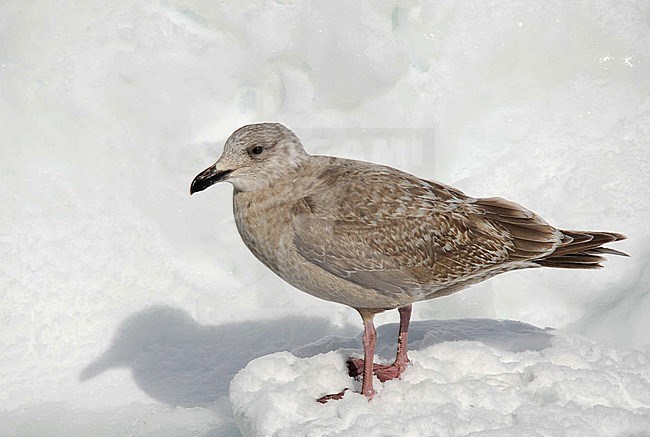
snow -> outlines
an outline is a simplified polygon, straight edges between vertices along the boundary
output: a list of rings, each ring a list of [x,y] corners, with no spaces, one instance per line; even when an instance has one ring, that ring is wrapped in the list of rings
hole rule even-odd
[[[348,388],[360,390],[360,383],[346,377],[347,351],[341,349],[304,359],[288,352],[280,352],[253,360],[232,381],[230,394],[236,419],[244,435],[367,436],[402,435],[471,436],[615,436],[644,435],[650,428],[650,370],[647,356],[640,352],[613,349],[583,337],[559,335],[521,323],[478,319],[415,323],[411,365],[400,379],[377,384],[380,388],[371,403],[358,393],[346,392],[342,400],[321,405],[314,400],[321,396]],[[394,335],[382,341],[381,351],[396,340]],[[529,341],[535,347],[523,351],[521,345]]]
[[[325,392],[353,384],[339,367],[346,353],[359,353],[360,318],[352,309],[315,299],[288,286],[257,262],[242,244],[232,221],[230,188],[222,185],[190,199],[188,185],[198,172],[216,160],[226,136],[243,124],[264,120],[281,121],[296,131],[310,152],[371,160],[457,186],[473,196],[502,196],[522,204],[561,228],[620,231],[631,237],[616,246],[633,256],[612,259],[598,272],[542,270],[506,274],[452,296],[415,305],[414,320],[428,321],[404,379],[385,383],[376,401],[331,422],[333,411],[360,400],[353,393],[316,411],[310,400],[300,407],[324,414],[317,419],[339,427],[344,416],[350,428],[380,424],[381,402],[422,392],[412,384],[418,376],[430,402],[440,402],[432,415],[403,414],[410,422],[392,420],[396,428],[444,425],[457,413],[467,420],[450,424],[452,431],[489,433],[490,427],[507,426],[522,433],[554,424],[544,414],[582,430],[598,426],[605,435],[633,435],[647,428],[647,400],[639,391],[646,385],[650,347],[650,244],[645,217],[650,209],[650,53],[649,4],[645,1],[570,3],[559,1],[416,2],[258,1],[217,4],[191,1],[52,2],[8,0],[0,4],[0,206],[0,435],[240,435],[239,427],[256,430],[265,419],[269,429],[283,425],[234,391],[230,403],[229,384],[259,375],[246,386],[262,395],[269,390],[267,375],[254,366],[278,368],[277,376],[288,377],[281,364],[318,376]],[[509,319],[557,329],[550,346],[539,335],[485,336],[468,318],[495,320]],[[500,410],[471,399],[472,387],[485,388],[485,401],[507,398]],[[285,382],[277,396],[303,386],[300,374]],[[468,360],[480,357],[494,368],[469,370]],[[398,319],[394,311],[376,317],[378,326]],[[532,369],[535,381],[518,380],[525,369]],[[512,396],[500,389],[505,380],[514,385]],[[516,411],[520,422],[495,416]],[[269,402],[264,408],[285,412],[285,406]],[[392,333],[389,338],[383,358],[392,355]],[[473,341],[434,342],[436,331],[442,338]],[[444,359],[454,359],[459,368],[447,368]],[[424,365],[445,370],[438,373],[422,371]],[[489,374],[499,384],[484,387]]]

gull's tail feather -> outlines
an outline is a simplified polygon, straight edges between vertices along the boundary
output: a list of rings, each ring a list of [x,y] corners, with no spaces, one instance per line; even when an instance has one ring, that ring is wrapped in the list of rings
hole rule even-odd
[[[561,245],[556,248],[552,253],[533,261],[538,265],[546,267],[565,268],[594,269],[603,267],[600,263],[607,259],[601,255],[609,254],[611,255],[630,256],[625,253],[620,251],[602,246],[609,243],[626,239],[626,236],[618,233],[608,232],[574,231],[561,230],[563,236]]]

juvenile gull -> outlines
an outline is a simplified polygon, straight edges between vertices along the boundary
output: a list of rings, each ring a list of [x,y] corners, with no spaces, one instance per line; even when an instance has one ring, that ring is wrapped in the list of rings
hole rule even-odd
[[[223,154],[216,163],[202,172],[191,183],[190,194],[201,191],[218,182],[227,181],[234,186],[234,215],[237,228],[245,244],[260,261],[291,285],[314,296],[350,306],[360,312],[364,325],[364,360],[351,358],[348,362],[350,375],[362,377],[362,393],[370,399],[374,396],[372,374],[384,381],[400,376],[408,364],[407,342],[412,303],[445,296],[504,272],[532,267],[551,267],[589,269],[600,268],[604,254],[626,255],[602,245],[626,238],[621,234],[610,232],[573,231],[556,229],[534,213],[515,203],[499,198],[473,198],[452,187],[422,179],[390,167],[354,160],[308,154],[295,134],[283,125],[275,123],[245,125],[233,133],[225,143]],[[373,364],[376,335],[373,320],[375,314],[394,308],[399,309],[400,321],[396,359],[391,365]],[[323,396],[319,402],[340,398],[344,392]]]

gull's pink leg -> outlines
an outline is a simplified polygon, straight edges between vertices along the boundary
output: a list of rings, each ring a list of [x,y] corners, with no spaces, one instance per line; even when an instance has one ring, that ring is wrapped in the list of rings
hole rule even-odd
[[[408,330],[413,306],[409,305],[404,307],[399,307],[400,321],[400,325],[396,358],[393,364],[398,370],[397,374],[392,378],[399,377],[401,373],[405,370],[409,362],[407,354],[408,346]]]
[[[376,331],[373,322],[374,314],[361,313],[364,323],[364,332],[362,340],[364,347],[364,364],[362,384],[362,388],[361,393],[367,397],[369,401],[374,397],[375,393],[373,386],[373,364],[376,341]]]
[[[380,364],[373,364],[373,371],[380,381],[383,382],[399,377],[406,368],[409,362],[407,354],[408,346],[408,330],[412,309],[412,305],[399,307],[400,319],[400,325],[398,339],[397,353],[394,363],[390,365]],[[360,375],[365,367],[366,360],[362,360],[351,357],[347,363],[350,376],[356,377]]]
[[[370,401],[376,393],[373,387],[373,362],[376,343],[376,331],[373,322],[375,312],[366,310],[358,310],[364,322],[364,333],[362,339],[364,347],[364,356],[365,360],[359,360],[364,369],[358,373],[363,375],[361,394],[365,395]],[[338,393],[323,396],[316,400],[320,403],[325,403],[331,400],[340,400],[348,389],[347,388]],[[363,366],[364,362],[369,364]],[[347,365],[350,366],[350,360]],[[353,376],[358,376],[358,374]]]

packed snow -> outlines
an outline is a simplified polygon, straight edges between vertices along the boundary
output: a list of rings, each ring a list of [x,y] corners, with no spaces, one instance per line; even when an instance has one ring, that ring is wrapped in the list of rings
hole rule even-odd
[[[231,398],[236,419],[244,435],[313,436],[447,436],[619,436],[646,435],[650,427],[650,370],[647,356],[640,352],[615,349],[578,336],[558,336],[522,323],[475,319],[414,324],[415,338],[410,344],[419,350],[410,353],[412,364],[400,379],[379,384],[378,394],[369,403],[364,396],[347,391],[342,400],[323,405],[315,401],[319,396],[347,388],[359,390],[361,384],[346,377],[347,350],[342,349],[308,358],[299,358],[296,353],[281,352],[256,359],[235,377],[231,385]],[[397,327],[395,323],[390,342],[394,344]],[[532,350],[520,350],[527,341]],[[384,338],[381,349],[385,352],[387,342]]]
[[[0,206],[0,325],[0,435],[23,436],[194,435],[211,436],[325,434],[347,433],[469,435],[648,435],[649,423],[650,241],[646,221],[650,206],[650,5],[647,1],[409,2],[282,1],[216,2],[181,1],[57,2],[8,0],[0,3]],[[232,221],[230,186],[219,186],[189,198],[191,178],[216,160],[226,137],[236,128],[255,121],[280,121],[298,133],[309,152],[370,160],[459,187],[472,196],[501,196],[526,206],[560,228],[621,231],[630,238],[615,246],[632,257],[614,257],[599,271],[536,270],[506,274],[452,296],[414,305],[411,365],[401,379],[380,385],[378,395],[370,404],[353,392],[359,384],[345,374],[344,357],[360,353],[361,320],[353,309],[315,299],[288,286],[259,263],[242,244]],[[378,316],[382,360],[393,354],[395,310]],[[313,398],[346,387],[352,388],[341,401],[320,405]]]

